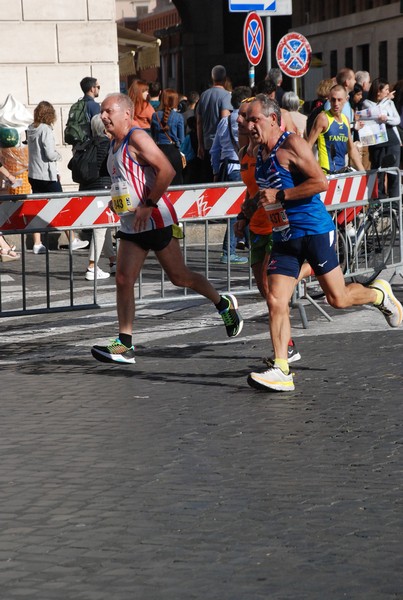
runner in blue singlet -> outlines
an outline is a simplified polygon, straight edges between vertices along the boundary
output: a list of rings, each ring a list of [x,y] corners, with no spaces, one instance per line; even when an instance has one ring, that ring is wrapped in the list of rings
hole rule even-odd
[[[270,318],[269,323],[275,358],[272,367],[262,373],[251,373],[248,378],[249,385],[258,389],[277,391],[294,391],[293,375],[289,372],[287,357],[288,342],[291,336],[289,312],[289,302],[302,264],[306,259],[313,269],[330,305],[336,308],[346,308],[354,305],[371,304],[377,307],[384,315],[389,325],[393,327],[399,326],[403,318],[403,307],[394,295],[388,282],[378,279],[368,289],[359,284],[345,285],[343,274],[339,266],[334,246],[334,225],[318,195],[327,189],[326,177],[316,161],[307,142],[297,135],[282,133],[280,127],[280,112],[277,104],[262,94],[249,104],[247,111],[247,120],[251,137],[260,144],[256,169],[256,177],[260,192],[259,205],[264,207],[273,225],[273,235],[274,243],[268,268],[269,280],[268,303]]]

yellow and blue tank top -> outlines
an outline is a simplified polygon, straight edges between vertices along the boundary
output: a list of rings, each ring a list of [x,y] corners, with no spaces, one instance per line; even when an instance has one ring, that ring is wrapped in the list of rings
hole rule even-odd
[[[349,130],[349,123],[347,117],[343,114],[341,114],[342,123],[338,122],[328,109],[325,113],[327,117],[329,125],[325,132],[320,133],[317,140],[318,156],[318,160],[321,167],[326,173],[332,173],[345,167],[345,162],[347,151],[347,146]]]

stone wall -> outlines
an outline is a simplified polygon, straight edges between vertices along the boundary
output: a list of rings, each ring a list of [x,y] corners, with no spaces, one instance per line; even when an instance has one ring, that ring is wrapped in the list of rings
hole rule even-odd
[[[83,95],[78,82],[85,76],[95,76],[101,85],[99,101],[109,93],[119,91],[118,50],[115,17],[115,0],[30,0],[0,0],[0,35],[2,42],[0,46],[0,105],[10,93],[32,111],[40,100],[47,100],[55,106],[58,116],[55,126],[55,138],[63,159],[59,165],[63,188],[67,191],[76,187],[71,180],[67,164],[71,156],[71,147],[62,145],[62,134],[70,105]]]

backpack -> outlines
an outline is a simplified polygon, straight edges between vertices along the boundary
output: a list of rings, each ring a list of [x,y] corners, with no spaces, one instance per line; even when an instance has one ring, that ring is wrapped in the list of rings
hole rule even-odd
[[[82,98],[71,106],[66,126],[64,132],[64,140],[66,144],[74,145],[87,139],[91,136],[90,120],[87,113],[85,100]]]
[[[74,182],[81,184],[87,184],[96,181],[99,177],[99,167],[97,158],[98,152],[98,147],[100,142],[98,138],[91,138],[75,146],[73,156],[67,166],[72,172],[72,178]]]

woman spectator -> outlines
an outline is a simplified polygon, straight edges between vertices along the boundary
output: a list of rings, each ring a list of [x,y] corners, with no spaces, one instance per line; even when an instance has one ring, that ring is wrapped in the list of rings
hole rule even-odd
[[[111,228],[94,228],[90,245],[89,254],[89,262],[85,276],[86,280],[93,281],[95,278],[95,269],[97,280],[106,279],[116,272],[116,258],[112,238],[112,232]],[[99,172],[98,178],[87,183],[86,182],[80,183],[79,191],[98,190],[108,190],[111,186],[111,180],[106,168],[103,168],[109,149],[110,141],[99,113],[92,118],[91,123],[92,142],[96,147],[97,164]],[[103,249],[104,254],[109,260],[109,265],[110,273],[104,271],[97,266]]]
[[[400,116],[400,123],[397,127],[401,143],[400,166],[401,170],[403,167],[403,80],[399,80],[395,85],[393,90],[395,93],[394,101],[397,111]]]
[[[149,86],[146,81],[138,79],[133,82],[128,90],[128,94],[134,105],[134,118],[135,124],[145,130],[149,133],[150,131],[152,117],[155,111],[149,101]]]
[[[184,121],[182,115],[177,112],[178,102],[178,93],[169,87],[162,91],[160,109],[154,113],[152,120],[151,127],[152,137],[171,163],[176,173],[171,185],[181,185],[183,182],[183,167],[181,154],[179,149],[185,137],[184,126]]]
[[[56,112],[52,104],[46,101],[41,101],[34,110],[34,122],[27,128],[27,139],[29,155],[28,175],[33,194],[59,193],[63,191],[60,182],[57,169],[57,161],[61,160],[61,155],[55,150],[55,139],[53,131],[53,125],[56,120]],[[33,249],[33,254],[42,254],[46,252],[46,247],[42,244],[40,233],[33,233],[33,238],[34,242]],[[72,236],[71,243],[72,250],[83,248],[88,246],[88,241],[82,241],[74,237],[74,233],[70,232]]]
[[[297,130],[297,133],[302,137],[306,138],[306,128],[307,116],[299,112],[300,106],[300,101],[298,96],[294,91],[290,91],[284,93],[282,97],[282,107],[289,112],[292,120]]]
[[[316,118],[320,112],[324,111],[324,106],[328,98],[331,89],[335,83],[334,79],[330,78],[328,79],[321,80],[316,90],[317,98],[314,102],[312,106],[311,110],[308,116],[306,126],[306,133],[309,138],[310,131]]]
[[[400,161],[400,140],[396,126],[400,124],[400,116],[393,101],[395,93],[390,91],[389,84],[386,79],[378,78],[373,80],[368,93],[368,98],[364,102],[364,108],[371,108],[378,107],[381,113],[378,119],[379,123],[385,123],[388,139],[386,142],[380,143],[375,145],[369,146],[369,152],[372,168],[375,169],[381,167],[383,158],[388,155],[393,157],[393,164],[387,165],[399,167]],[[397,175],[388,174],[387,194],[391,198],[395,198],[399,197],[399,179]],[[381,173],[379,179],[379,195],[385,195],[385,174]]]

